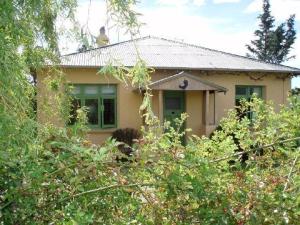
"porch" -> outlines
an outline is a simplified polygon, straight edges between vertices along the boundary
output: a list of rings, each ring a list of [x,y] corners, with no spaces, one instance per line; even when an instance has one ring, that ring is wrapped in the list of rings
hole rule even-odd
[[[152,90],[153,96],[152,104],[154,112],[157,115],[161,122],[165,120],[172,120],[177,117],[179,117],[181,113],[186,112],[189,116],[186,122],[186,128],[192,128],[192,133],[199,136],[204,135],[208,135],[215,129],[217,124],[216,117],[216,100],[218,93],[226,93],[227,89],[213,83],[204,80],[183,71],[179,73],[153,82],[150,86]]]

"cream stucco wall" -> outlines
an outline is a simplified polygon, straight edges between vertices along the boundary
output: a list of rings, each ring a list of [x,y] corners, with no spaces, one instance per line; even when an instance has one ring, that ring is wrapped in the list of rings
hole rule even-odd
[[[258,85],[264,87],[264,96],[265,100],[272,100],[278,110],[280,104],[286,104],[286,99],[291,86],[291,82],[290,78],[281,79],[287,75],[282,74],[274,74],[270,73],[266,74],[258,73],[214,72],[194,71],[185,71],[200,78],[224,87],[228,89],[227,93],[217,93],[215,97],[215,124],[212,124],[206,128],[210,131],[213,130],[222,117],[225,116],[228,109],[234,108],[235,100],[235,85]],[[129,127],[138,129],[142,126],[142,121],[139,109],[142,99],[142,95],[134,90],[133,88],[120,83],[118,80],[108,76],[101,76],[97,74],[97,69],[81,68],[64,68],[67,82],[75,84],[106,84],[108,83],[117,85],[117,112],[118,128],[124,128]],[[201,135],[205,133],[202,119],[203,111],[203,95],[202,91],[186,91],[186,112],[190,115],[185,125],[193,130],[191,134]],[[43,81],[47,75],[44,73],[39,73],[38,78],[38,109],[42,109],[43,99],[49,99],[50,95],[45,89]],[[89,133],[89,139],[94,143],[98,144],[103,142],[116,129],[110,129],[106,130],[94,130]],[[168,70],[157,70],[152,76],[153,81],[175,74],[180,71]],[[159,111],[158,104],[158,92],[153,90],[153,98],[152,102],[154,112],[157,116]],[[38,110],[38,117],[40,121],[48,121],[54,118],[45,118],[42,112]],[[210,98],[210,113],[213,111],[212,98]],[[210,124],[214,118],[210,115]]]

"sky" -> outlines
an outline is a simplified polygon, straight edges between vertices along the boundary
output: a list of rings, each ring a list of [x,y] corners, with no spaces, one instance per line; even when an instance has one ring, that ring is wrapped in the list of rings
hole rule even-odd
[[[151,0],[141,0],[134,9],[138,12],[142,14],[139,19],[144,24],[141,29],[141,36],[146,36],[151,35],[185,42],[241,55],[245,55],[247,52],[245,45],[250,43],[254,38],[253,32],[258,28],[259,21],[256,17],[262,12],[262,0]],[[78,0],[78,7],[76,13],[76,18],[84,31],[89,32],[96,37],[99,33],[99,29],[102,25],[107,27],[107,33],[110,39],[110,43],[114,43],[121,41],[128,40],[129,36],[124,34],[124,30],[115,27],[113,21],[107,19],[106,5],[104,0]],[[284,64],[300,68],[300,0],[270,0],[272,15],[275,17],[277,25],[283,22],[292,14],[296,14],[296,22],[295,26],[297,33],[297,38],[292,50],[291,55],[297,56]],[[71,43],[67,42],[62,44],[64,53],[77,51],[78,46],[75,42]],[[300,87],[300,77],[292,79],[292,87]]]

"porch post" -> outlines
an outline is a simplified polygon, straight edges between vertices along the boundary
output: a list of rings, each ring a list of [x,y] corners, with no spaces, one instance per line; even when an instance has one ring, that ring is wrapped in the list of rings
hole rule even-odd
[[[204,102],[205,107],[204,112],[204,116],[203,120],[204,119],[203,123],[205,128],[204,131],[205,129],[205,133],[207,136],[207,130],[209,123],[209,90],[207,90],[205,91]]]
[[[158,106],[159,110],[159,119],[161,124],[163,124],[163,119],[164,121],[163,116],[163,90],[159,90],[158,93],[159,108]]]
[[[212,102],[213,106],[213,125],[215,125],[216,121],[216,91],[214,91],[213,94],[214,94],[213,103]]]

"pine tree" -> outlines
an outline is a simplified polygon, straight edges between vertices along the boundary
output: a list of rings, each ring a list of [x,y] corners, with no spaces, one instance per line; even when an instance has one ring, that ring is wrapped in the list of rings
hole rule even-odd
[[[254,34],[257,38],[256,40],[252,40],[250,45],[246,45],[250,53],[251,54],[247,53],[247,56],[268,62],[279,64],[290,59],[295,56],[288,56],[296,38],[296,32],[294,27],[295,19],[295,15],[291,15],[287,21],[281,24],[274,30],[274,24],[275,20],[271,13],[269,0],[263,0],[263,13],[257,17],[260,19],[259,29],[254,32]]]

